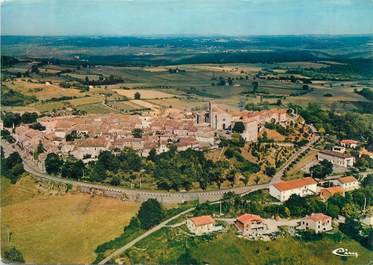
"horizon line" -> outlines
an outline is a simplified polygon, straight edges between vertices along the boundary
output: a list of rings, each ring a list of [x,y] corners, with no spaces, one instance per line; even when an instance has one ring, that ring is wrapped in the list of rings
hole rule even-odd
[[[327,37],[328,36],[332,37],[337,36],[372,36],[373,38],[373,33],[343,33],[339,34],[321,33],[305,33],[303,34],[252,34],[238,35],[216,34],[137,34],[125,35],[117,34],[119,35],[113,34],[77,34],[55,35],[32,35],[4,34],[0,34],[0,37],[119,37],[117,38],[124,37],[140,37],[144,38],[161,37],[166,37],[164,38],[171,37],[223,37],[227,38],[252,37],[292,37],[297,36],[301,37],[301,36],[305,37],[308,36],[312,37],[323,36]]]

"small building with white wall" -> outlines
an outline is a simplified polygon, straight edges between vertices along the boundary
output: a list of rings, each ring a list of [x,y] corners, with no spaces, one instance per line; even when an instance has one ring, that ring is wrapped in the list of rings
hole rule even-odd
[[[236,227],[243,235],[252,236],[257,236],[265,234],[269,232],[269,230],[268,226],[265,222],[259,215],[251,214],[244,214],[240,216],[239,216],[234,223]]]
[[[349,139],[345,139],[340,141],[340,145],[344,147],[355,148],[356,148],[359,143],[358,141]]]
[[[326,160],[330,161],[333,165],[347,168],[348,167],[352,167],[354,164],[354,157],[350,155],[343,153],[327,150],[320,150],[317,156],[319,161]]]
[[[337,179],[336,182],[337,185],[341,187],[346,191],[351,191],[359,188],[359,181],[352,176],[345,176],[347,177],[342,177]]]
[[[207,234],[211,232],[216,231],[215,226],[215,220],[209,215],[205,215],[203,216],[194,217],[189,219],[188,219],[186,223],[188,228],[190,232],[196,235],[200,235]]]
[[[295,194],[300,196],[303,197],[316,194],[317,192],[317,183],[313,178],[309,177],[306,178],[287,181],[283,181],[273,184],[269,187],[269,191],[270,195],[279,200],[282,202],[287,201],[290,197],[291,195]]]
[[[307,216],[300,221],[300,225],[297,229],[306,230],[311,230],[315,232],[317,235],[317,233],[321,233],[332,230],[332,218],[329,216],[322,213],[313,213],[309,216]]]

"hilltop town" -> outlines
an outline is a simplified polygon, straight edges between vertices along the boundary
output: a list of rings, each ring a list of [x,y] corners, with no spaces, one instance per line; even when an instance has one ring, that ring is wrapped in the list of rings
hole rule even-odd
[[[113,43],[124,41],[108,55],[105,48],[90,47],[99,40],[105,43],[107,38],[90,39],[49,39],[48,45],[38,39],[31,43],[15,37],[9,39],[20,46],[8,47],[9,55],[3,56],[1,129],[2,209],[2,253],[8,260],[31,263],[88,264],[296,264],[313,265],[336,264],[368,264],[372,259],[373,127],[371,105],[372,79],[367,72],[365,59],[344,58],[346,49],[334,48],[327,61],[323,56],[330,51],[320,46],[311,53],[306,48],[301,55],[284,45],[293,38],[281,37],[266,40],[253,38],[260,49],[253,54],[246,52],[249,44],[231,38],[211,39],[195,38],[108,39]],[[363,37],[351,40],[341,37],[323,40],[338,48],[339,42],[364,50],[360,44],[372,41]],[[68,52],[57,45],[61,41],[69,41],[72,50]],[[35,42],[43,47],[42,54],[57,54],[39,57]],[[311,46],[320,39],[301,40]],[[261,52],[271,46],[278,54]],[[129,49],[131,54],[123,59],[123,49]],[[220,61],[208,61],[218,56]],[[100,58],[91,54],[103,53]]]

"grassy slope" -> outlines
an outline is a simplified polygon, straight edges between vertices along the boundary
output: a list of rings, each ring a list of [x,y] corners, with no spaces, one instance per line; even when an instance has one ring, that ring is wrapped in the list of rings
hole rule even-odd
[[[308,242],[299,241],[289,236],[269,242],[253,241],[237,238],[233,227],[226,233],[220,234],[215,238],[211,240],[196,238],[185,240],[185,231],[182,229],[171,229],[170,228],[159,231],[137,245],[129,251],[127,256],[124,260],[128,262],[128,257],[132,262],[137,263],[155,264],[164,263],[175,263],[177,259],[185,250],[186,245],[194,257],[201,261],[211,265],[230,264],[240,265],[253,264],[257,265],[272,264],[293,264],[315,265],[344,264],[367,264],[373,258],[373,254],[353,240],[344,239],[340,242],[335,242],[328,239],[324,239],[320,241]],[[351,257],[344,261],[330,252],[337,247],[343,247],[359,253],[359,258],[353,258]]]
[[[7,247],[7,229],[12,233],[10,244],[16,246],[23,254],[27,262],[40,263],[85,263],[92,262],[95,258],[94,250],[98,245],[119,235],[124,227],[138,210],[138,205],[134,203],[129,203],[101,197],[92,197],[82,194],[70,194],[59,196],[49,196],[37,195],[36,187],[30,188],[34,184],[31,179],[25,178],[14,186],[10,186],[5,183],[4,187],[9,186],[4,193],[2,189],[2,206],[1,210],[2,226],[2,248]]]
[[[202,260],[206,261],[210,264],[227,264],[234,259],[236,265],[243,264],[303,264],[307,265],[348,264],[367,264],[373,258],[373,254],[359,245],[357,242],[347,239],[337,243],[333,241],[325,239],[320,241],[312,242],[306,242],[298,241],[291,237],[286,237],[270,242],[254,242],[241,239],[237,239],[234,233],[230,233],[225,236],[220,236],[212,242],[202,244],[191,251],[194,255]],[[360,254],[360,258],[349,258],[344,262],[338,257],[333,255],[331,251],[339,247],[347,248],[351,251],[355,251]]]

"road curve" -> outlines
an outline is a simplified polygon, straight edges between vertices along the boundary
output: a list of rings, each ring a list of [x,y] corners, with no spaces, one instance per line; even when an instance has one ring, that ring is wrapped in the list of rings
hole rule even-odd
[[[146,232],[115,251],[107,257],[98,263],[100,265],[104,264],[111,260],[113,258],[121,254],[133,246],[140,241],[145,238],[164,227],[170,222],[185,214],[190,212],[194,210],[196,208],[192,207],[164,221],[163,222],[147,231]]]
[[[210,191],[182,192],[174,192],[156,191],[135,189],[131,189],[101,184],[94,184],[86,182],[67,179],[50,175],[41,171],[28,157],[29,155],[25,155],[22,149],[16,145],[11,146],[3,142],[2,145],[8,145],[7,149],[11,148],[19,152],[22,157],[25,170],[38,178],[66,184],[70,184],[80,188],[91,189],[102,191],[109,193],[123,194],[128,195],[126,200],[144,201],[149,198],[154,198],[162,202],[179,202],[196,200],[203,201],[213,201],[220,200],[226,192],[232,192],[243,195],[257,190],[269,188],[269,184],[263,184],[241,187],[220,190]]]

